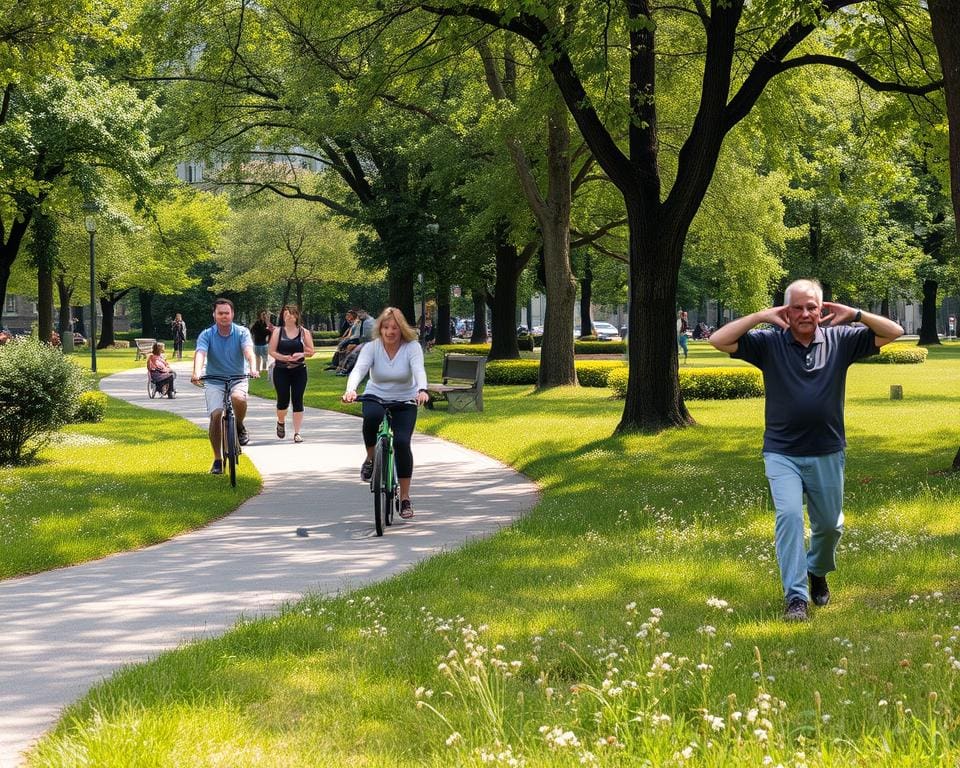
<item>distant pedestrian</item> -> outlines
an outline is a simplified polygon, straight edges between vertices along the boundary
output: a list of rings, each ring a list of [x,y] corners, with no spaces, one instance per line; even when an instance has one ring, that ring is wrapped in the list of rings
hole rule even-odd
[[[269,343],[273,330],[269,314],[266,310],[261,310],[258,314],[257,319],[250,326],[250,332],[254,346],[254,352],[259,370],[263,371],[267,370],[269,361],[268,348]]]
[[[174,357],[181,360],[183,356],[183,346],[187,336],[187,328],[180,313],[176,313],[175,318],[171,325],[172,335],[173,335]]]
[[[281,439],[285,438],[285,418],[292,399],[293,413],[294,443],[303,442],[301,434],[304,410],[303,398],[307,382],[307,371],[304,359],[314,354],[314,345],[311,333],[301,325],[301,315],[297,306],[287,305],[281,311],[279,324],[272,333],[269,344],[269,353],[276,361],[273,370],[273,381],[277,395],[277,437]]]
[[[689,328],[686,311],[681,310],[678,314],[677,323],[677,341],[679,348],[683,354],[684,363],[686,363],[688,358],[688,342]]]
[[[785,289],[785,305],[764,310],[731,321],[712,333],[710,344],[761,369],[766,393],[763,457],[775,511],[775,547],[786,601],[785,620],[806,621],[809,601],[824,607],[831,598],[825,575],[835,569],[835,552],[843,530],[843,499],[845,454],[844,405],[846,373],[850,365],[903,335],[903,328],[887,318],[837,303],[823,302],[821,285],[813,280],[797,280]],[[809,550],[805,551],[803,502],[805,495],[811,533]],[[777,326],[769,330],[749,330],[762,322]],[[856,328],[849,323],[864,323]]]

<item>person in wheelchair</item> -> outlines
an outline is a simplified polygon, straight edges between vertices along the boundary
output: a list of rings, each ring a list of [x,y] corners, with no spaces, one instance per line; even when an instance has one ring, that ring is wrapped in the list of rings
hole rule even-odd
[[[174,382],[176,375],[164,357],[165,344],[158,342],[152,346],[152,352],[147,359],[148,374],[160,395],[173,399],[175,391]]]

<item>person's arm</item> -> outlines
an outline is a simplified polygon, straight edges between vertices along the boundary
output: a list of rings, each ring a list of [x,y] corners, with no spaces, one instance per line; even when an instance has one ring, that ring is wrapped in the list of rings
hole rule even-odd
[[[739,339],[756,325],[763,323],[773,324],[783,329],[789,328],[786,318],[787,306],[781,306],[759,311],[732,321],[719,328],[711,334],[708,340],[712,346],[721,351],[730,354],[736,353],[739,347]]]
[[[275,328],[271,334],[268,344],[268,355],[275,360],[279,362],[279,354],[277,350],[279,339],[279,329]]]
[[[199,383],[199,378],[202,374],[202,371],[205,363],[206,355],[206,349],[197,348],[195,351],[193,363],[193,369],[191,377],[191,382],[195,384]]]
[[[424,364],[424,360],[422,347],[417,342],[410,342],[408,346],[410,357],[410,363],[417,389],[416,399],[419,404],[423,404],[429,400],[429,395],[427,391],[427,386],[428,382]]]
[[[315,353],[315,348],[312,333],[305,328],[302,330],[302,334],[304,350],[304,357],[312,357]]]
[[[831,302],[823,302],[823,308],[829,312],[820,322],[828,322],[837,325],[855,322],[861,322],[875,333],[875,346],[879,348],[894,341],[904,333],[904,329],[896,322],[888,318],[844,305]]]
[[[357,388],[369,371],[372,369],[374,361],[374,343],[368,343],[363,345],[358,355],[357,361],[349,375],[346,387],[344,398],[345,402],[351,402],[356,399],[356,392]],[[353,397],[349,397],[352,393]]]

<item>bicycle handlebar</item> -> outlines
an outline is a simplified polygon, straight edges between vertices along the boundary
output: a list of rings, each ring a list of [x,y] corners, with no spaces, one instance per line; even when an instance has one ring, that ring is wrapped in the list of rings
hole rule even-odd
[[[246,373],[241,375],[225,376],[206,374],[197,378],[197,381],[204,382],[208,380],[217,382],[225,385],[237,382],[250,378],[251,379],[260,378],[251,374]]]
[[[414,399],[402,401],[388,401],[384,400],[378,396],[371,394],[362,394],[357,396],[356,402],[372,402],[387,407],[412,404],[413,405],[419,405],[419,403]]]

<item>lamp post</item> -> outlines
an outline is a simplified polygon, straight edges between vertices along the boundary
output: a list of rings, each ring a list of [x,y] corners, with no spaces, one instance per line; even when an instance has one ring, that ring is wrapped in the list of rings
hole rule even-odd
[[[89,236],[90,291],[90,318],[89,341],[91,356],[91,370],[94,374],[97,370],[96,355],[96,312],[95,303],[96,299],[95,266],[95,250],[96,214],[97,208],[95,203],[88,201],[83,206],[85,214],[84,224]]]

